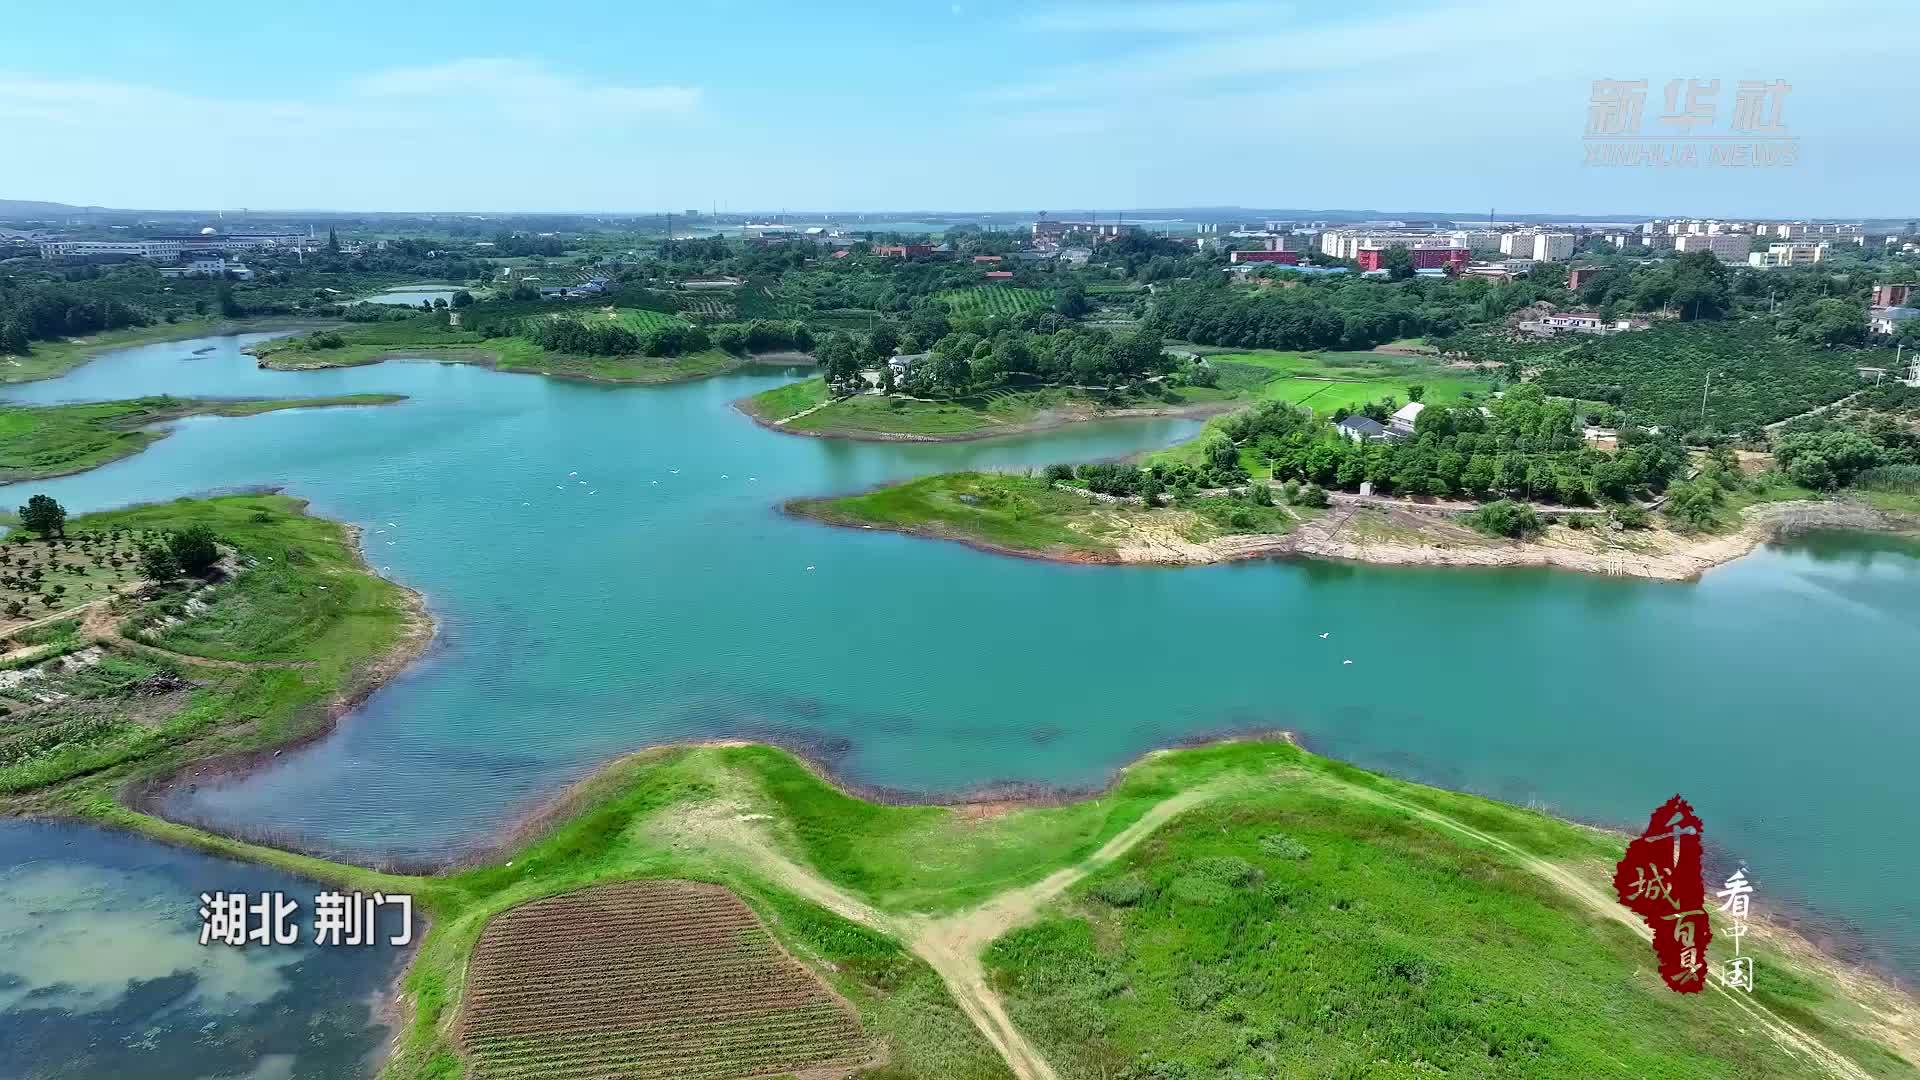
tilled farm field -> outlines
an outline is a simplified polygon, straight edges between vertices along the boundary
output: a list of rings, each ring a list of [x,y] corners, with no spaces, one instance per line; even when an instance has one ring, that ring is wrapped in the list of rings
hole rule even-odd
[[[720,1080],[790,1074],[835,1075],[876,1058],[876,1044],[865,1036],[848,1006],[778,946],[751,910],[731,892],[716,885],[651,880],[598,887],[523,905],[493,919],[472,954],[460,1038],[479,1080],[641,1078]]]

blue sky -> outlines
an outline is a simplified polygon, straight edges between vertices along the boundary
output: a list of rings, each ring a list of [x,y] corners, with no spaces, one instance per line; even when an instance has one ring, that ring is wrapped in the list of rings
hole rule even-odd
[[[1507,0],[1318,4],[1233,0],[1066,3],[1032,0],[626,3],[329,3],[318,7],[215,0],[176,5],[99,0],[78,6],[28,0],[5,14],[0,54],[0,197],[137,207],[512,210],[641,210],[667,208],[1076,209],[1192,205],[1540,212],[1919,216],[1919,22],[1890,2],[1784,6],[1722,0],[1555,5]],[[1738,79],[1787,81],[1782,120],[1800,145],[1792,168],[1622,168],[1584,165],[1582,139],[1594,79],[1647,79],[1647,131],[1673,78],[1721,79],[1718,120],[1724,127]]]

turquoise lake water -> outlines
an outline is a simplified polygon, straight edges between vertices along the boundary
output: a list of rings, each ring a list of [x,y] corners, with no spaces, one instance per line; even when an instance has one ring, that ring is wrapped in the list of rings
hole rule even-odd
[[[790,377],[771,370],[653,389],[595,386],[418,361],[304,374],[257,371],[237,337],[126,349],[58,380],[10,389],[14,401],[90,400],[156,393],[269,396],[390,391],[411,395],[397,406],[187,420],[144,454],[89,473],[0,491],[0,506],[44,490],[77,511],[245,486],[274,485],[311,500],[315,512],[362,525],[371,564],[426,594],[440,625],[434,649],[331,736],[238,783],[180,794],[170,812],[238,831],[271,829],[356,855],[432,856],[477,839],[609,756],[660,741],[745,734],[807,745],[851,780],[924,794],[1004,781],[1093,786],[1143,750],[1203,734],[1253,728],[1293,729],[1316,749],[1368,766],[1606,823],[1633,824],[1676,790],[1696,802],[1721,861],[1745,861],[1761,895],[1842,926],[1870,960],[1920,974],[1920,869],[1910,793],[1920,747],[1905,659],[1920,650],[1920,559],[1889,538],[1825,534],[1759,552],[1687,584],[1604,579],[1554,571],[1392,568],[1272,561],[1193,569],[1077,567],[998,557],[947,543],[821,526],[779,514],[782,498],[847,491],[926,472],[1106,457],[1176,440],[1194,429],[1186,420],[1114,422],[1013,439],[959,444],[858,444],[779,435],[746,421],[728,403]]]

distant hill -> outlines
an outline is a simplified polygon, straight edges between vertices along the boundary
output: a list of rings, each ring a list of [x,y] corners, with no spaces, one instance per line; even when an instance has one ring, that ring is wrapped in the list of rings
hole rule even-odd
[[[26,217],[59,216],[77,213],[96,212],[105,209],[100,207],[83,207],[61,203],[40,201],[0,199],[0,217]]]

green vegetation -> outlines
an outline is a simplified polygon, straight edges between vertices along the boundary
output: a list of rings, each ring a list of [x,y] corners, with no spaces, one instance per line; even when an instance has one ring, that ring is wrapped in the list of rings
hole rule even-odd
[[[1046,480],[1005,474],[957,473],[923,478],[862,495],[788,503],[792,511],[836,524],[873,527],[953,538],[1018,552],[1059,553],[1099,558],[1112,556],[1113,546],[1100,535],[1107,529],[1098,521],[1099,504],[1082,495],[1059,489]]]
[[[165,430],[152,430],[153,425],[192,415],[249,416],[282,409],[387,404],[405,399],[398,394],[364,394],[304,399],[219,400],[158,397],[76,405],[36,406],[0,405],[0,483],[39,479],[84,471],[136,453],[166,435]]]
[[[412,893],[432,921],[402,987],[413,1007],[382,1075],[388,1080],[466,1075],[452,1036],[469,958],[490,920],[523,904],[609,882],[666,879],[719,883],[744,898],[785,946],[854,1004],[867,1033],[887,1041],[888,1064],[860,1075],[887,1080],[1005,1079],[1008,1071],[954,1002],[1003,999],[1015,1027],[1064,1079],[1314,1075],[1443,1069],[1454,1075],[1621,1077],[1716,1075],[1805,1076],[1808,1062],[1766,1035],[1743,995],[1672,996],[1650,972],[1647,945],[1611,903],[1607,881],[1621,838],[1500,803],[1383,778],[1278,743],[1243,742],[1159,754],[1132,765],[1097,799],[981,815],[943,807],[876,806],[836,790],[787,753],[760,746],[652,750],[621,761],[587,783],[552,833],[483,867],[427,878],[372,873],[133,818],[146,830],[356,888]],[[1866,980],[1846,984],[1757,932],[1745,944],[1769,966],[1750,1001],[1879,1077],[1914,1077],[1914,1066],[1874,1038],[1875,1011],[1913,1006]],[[930,967],[916,950],[931,932],[953,946]],[[986,977],[967,978],[976,949]]]
[[[342,345],[315,345],[312,336],[265,341],[251,348],[264,366],[279,370],[303,370],[361,365],[399,358],[484,363],[501,370],[598,381],[641,383],[673,382],[736,370],[744,361],[712,347],[671,357],[574,355],[549,351],[528,338],[447,325],[444,314],[412,316],[405,320],[353,324],[338,331]],[[616,323],[610,329],[631,337],[632,333]],[[486,305],[476,305],[465,310],[474,312]]]
[[[1049,309],[1053,304],[1053,295],[1046,290],[1003,285],[986,285],[968,288],[948,290],[937,294],[935,298],[946,305],[955,316],[1005,317]]]
[[[1315,514],[1315,504],[1303,501],[1292,507],[1278,505],[1264,483],[1223,491],[1201,491],[1202,473],[1186,465],[1158,465],[1149,469],[1105,464],[1050,467],[1042,477],[987,473],[959,473],[927,477],[860,495],[835,498],[797,500],[788,504],[790,511],[837,525],[885,529],[966,542],[993,550],[1081,561],[1118,561],[1121,547],[1130,543],[1162,544],[1171,538],[1196,545],[1234,534],[1284,535]]]
[[[742,399],[739,406],[750,415],[768,422],[779,421],[832,400],[824,377],[815,377],[778,387]]]
[[[82,516],[67,521],[64,542],[21,541],[4,549],[14,576],[44,585],[52,575],[33,576],[45,563],[83,564],[83,574],[98,582],[89,594],[68,593],[75,603],[105,597],[104,626],[81,635],[99,651],[88,663],[137,661],[166,676],[149,694],[125,687],[89,705],[56,701],[37,710],[30,725],[9,727],[0,783],[6,809],[117,817],[113,794],[122,787],[211,755],[277,746],[326,725],[329,704],[347,696],[405,638],[414,618],[402,590],[365,570],[341,526],[305,515],[294,498],[261,495],[185,500]],[[117,587],[138,579],[144,569],[140,551],[166,543],[178,570],[199,569],[209,577],[186,577],[150,584],[136,596]],[[208,553],[230,558],[233,574],[205,566]]]
[[[1857,365],[1893,367],[1892,353],[1824,349],[1775,335],[1764,323],[1747,322],[1728,324],[1674,324],[1541,351],[1537,381],[1550,394],[1608,402],[1622,408],[1637,423],[1690,434],[1695,440],[1715,432],[1754,435],[1762,425],[1782,420],[1843,397],[1861,387]]]

